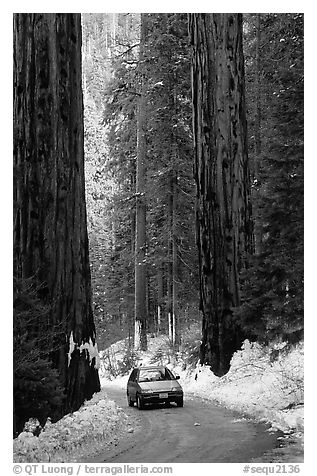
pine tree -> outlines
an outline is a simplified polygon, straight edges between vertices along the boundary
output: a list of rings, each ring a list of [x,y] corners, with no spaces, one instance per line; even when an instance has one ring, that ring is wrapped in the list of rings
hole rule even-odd
[[[104,210],[101,222],[107,218],[100,233],[92,230],[92,235],[96,240],[91,252],[97,257],[93,272],[98,320],[98,328],[103,347],[129,335],[132,341],[134,337],[134,266],[135,244],[135,203],[137,130],[136,123],[138,94],[136,68],[138,60],[137,31],[135,24],[135,15],[130,19],[122,14],[126,20],[124,24],[132,24],[132,30],[120,32],[121,14],[118,18],[117,39],[113,46],[113,53],[109,61],[112,73],[101,109],[104,123],[99,126],[106,131],[107,152],[104,156],[100,167],[101,173],[96,178],[96,182],[102,189],[104,181],[103,176],[111,183],[112,188],[103,199]],[[109,239],[104,241],[105,229],[109,231]],[[91,204],[93,210],[98,202],[92,199]],[[92,156],[96,155],[94,148],[89,148]],[[98,245],[102,244],[102,252]]]
[[[146,77],[146,107],[151,113],[147,116],[145,136],[147,144],[145,199],[147,204],[146,232],[147,236],[146,257],[148,283],[146,297],[147,304],[148,332],[155,332],[159,325],[162,332],[168,332],[168,300],[175,311],[177,303],[179,315],[197,307],[197,280],[194,217],[194,182],[192,174],[190,87],[190,61],[187,43],[187,16],[179,14],[152,14],[147,16],[148,34],[144,61],[141,66]],[[117,216],[121,218],[117,226],[123,231],[118,243],[118,251],[111,263],[114,272],[106,272],[106,287],[110,287],[113,302],[118,295],[117,303],[127,291],[123,292],[126,277],[131,276],[131,240],[125,241],[123,237],[133,236],[136,162],[135,155],[137,144],[137,118],[139,55],[136,40],[131,32],[130,42],[126,41],[126,54],[124,50],[113,59],[113,79],[106,97],[105,117],[109,128],[109,166],[119,186],[112,212],[113,220]],[[119,286],[113,286],[114,273],[120,274]],[[109,300],[104,306],[113,314],[113,307]],[[121,307],[131,313],[131,303]],[[171,329],[171,342],[173,337]]]
[[[22,431],[25,423],[28,419],[36,417],[43,426],[48,416],[55,420],[60,417],[65,398],[64,390],[61,385],[58,370],[53,368],[50,357],[55,350],[53,342],[64,335],[60,326],[50,326],[49,321],[50,306],[44,303],[39,296],[41,289],[34,283],[34,279],[14,279],[13,355],[14,379],[14,436]]]
[[[194,183],[192,175],[190,97],[190,60],[187,44],[187,16],[180,14],[152,14],[151,19],[151,33],[149,43],[151,62],[149,66],[151,115],[149,119],[148,130],[151,159],[148,166],[150,176],[149,181],[151,189],[149,193],[151,208],[151,218],[149,230],[149,243],[155,244],[155,249],[149,251],[153,270],[159,278],[155,282],[163,280],[166,295],[165,306],[160,306],[160,312],[165,311],[160,318],[163,328],[169,333],[171,342],[177,348],[180,342],[181,326],[181,315],[189,306],[197,304],[197,291],[196,258],[194,236]]]
[[[261,341],[284,340],[294,343],[303,337],[303,14],[267,14],[260,17],[261,41],[259,47],[260,51],[261,105],[261,148],[259,172],[255,186],[257,190],[254,212],[255,221],[263,238],[260,252],[252,260],[250,268],[245,274],[245,281],[243,289],[243,304],[239,312],[243,326],[250,336]],[[248,71],[250,86],[248,90],[252,91],[253,71],[251,62]],[[251,119],[250,124],[252,136],[254,123]]]
[[[147,244],[146,235],[146,170],[147,148],[146,132],[147,114],[147,80],[146,69],[143,65],[147,59],[146,52],[148,33],[148,14],[141,14],[139,70],[140,83],[136,117],[137,125],[137,149],[136,172],[136,204],[135,227],[135,334],[134,345],[137,350],[147,350],[147,326],[148,314],[146,297],[147,289],[147,274],[146,251]]]

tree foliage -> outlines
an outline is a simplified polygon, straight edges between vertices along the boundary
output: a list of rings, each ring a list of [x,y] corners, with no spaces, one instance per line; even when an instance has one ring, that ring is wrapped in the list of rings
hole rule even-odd
[[[248,335],[266,342],[277,339],[296,342],[303,337],[303,143],[303,14],[267,14],[260,17],[261,38],[260,49],[261,59],[260,63],[261,119],[261,154],[256,159],[254,148],[250,148],[253,159],[258,161],[258,172],[254,180],[254,218],[261,231],[262,239],[260,251],[254,256],[249,270],[245,273],[244,302],[239,312]],[[254,73],[255,65],[252,59],[256,40],[251,18],[251,25],[248,38],[249,51],[246,71],[249,78],[249,93],[248,100],[252,110],[255,98],[251,94],[254,90]],[[251,145],[254,138],[254,123],[251,116],[250,127]]]
[[[235,320],[248,338],[270,340],[274,338],[296,340],[302,335],[303,280],[303,55],[302,14],[245,14],[244,19],[244,45],[248,134],[248,150],[251,172],[251,187],[255,242],[255,255],[249,259],[248,269],[241,274],[241,307],[235,309]],[[86,94],[85,98],[86,132],[92,142],[86,141],[86,165],[90,226],[90,251],[98,332],[103,346],[128,335],[132,336],[134,304],[135,192],[137,133],[137,106],[140,83],[139,51],[140,19],[139,14],[92,14],[84,18],[84,29],[89,37],[90,53],[86,55]],[[195,186],[193,174],[192,124],[190,81],[190,55],[187,30],[187,16],[183,14],[148,14],[149,32],[142,69],[147,78],[147,105],[149,112],[146,130],[147,148],[147,243],[146,247],[148,331],[158,330],[158,307],[160,307],[160,331],[169,332],[168,315],[171,311],[173,281],[178,284],[175,288],[181,321],[200,318],[198,310],[199,278],[195,231]]]
[[[62,325],[52,327],[49,323],[49,307],[39,298],[40,290],[32,278],[25,280],[16,279],[14,288],[13,351],[14,373],[14,413],[15,419],[14,432],[21,432],[25,422],[30,418],[36,417],[43,426],[48,416],[55,420],[62,415],[62,409],[66,395],[62,386],[59,373],[53,366],[51,358],[54,352],[60,348],[55,344],[64,333]]]
[[[173,241],[177,250],[178,268],[178,299],[183,310],[197,307],[197,277],[194,229],[194,186],[191,157],[190,61],[187,45],[187,15],[169,14],[149,14],[148,19],[149,36],[144,51],[143,73],[147,78],[147,107],[150,112],[147,122],[146,137],[147,142],[146,183],[147,219],[147,235],[146,258],[148,283],[147,302],[149,319],[148,331],[157,330],[157,304],[160,300],[162,312],[161,330],[167,332],[168,286],[168,270],[172,260],[170,250]],[[110,60],[112,73],[104,99],[104,128],[109,149],[103,170],[112,178],[113,191],[108,195],[104,222],[110,239],[103,253],[103,262],[98,266],[104,270],[102,283],[103,293],[99,303],[104,312],[99,319],[117,336],[124,336],[130,332],[134,306],[134,264],[137,121],[137,106],[140,83],[138,29],[119,30]],[[177,183],[174,192],[177,197],[172,231],[168,212],[171,195],[171,177],[174,173]],[[159,298],[158,276],[161,272],[163,281],[163,296]],[[97,235],[92,232],[91,239]],[[93,207],[98,204],[91,201]],[[92,253],[97,252],[93,246]]]

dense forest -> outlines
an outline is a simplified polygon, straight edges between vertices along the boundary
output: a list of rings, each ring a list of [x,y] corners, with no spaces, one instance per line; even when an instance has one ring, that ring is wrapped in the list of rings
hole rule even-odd
[[[290,347],[303,339],[303,151],[304,139],[303,14],[285,13],[246,14],[118,13],[84,14],[14,14],[14,378],[15,432],[20,431],[30,416],[44,422],[48,416],[56,420],[69,411],[73,411],[100,389],[98,374],[98,350],[127,337],[126,362],[131,368],[135,350],[146,350],[148,337],[162,333],[169,336],[171,348],[177,353],[181,347],[184,331],[198,324],[201,332],[197,358],[220,377],[229,370],[231,357],[246,338],[262,343],[287,342]]]

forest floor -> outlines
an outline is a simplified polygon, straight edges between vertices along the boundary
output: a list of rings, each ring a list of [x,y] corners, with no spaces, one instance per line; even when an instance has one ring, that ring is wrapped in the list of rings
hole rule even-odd
[[[149,338],[148,351],[133,356],[138,363],[163,364],[179,375],[185,394],[185,400],[199,398],[238,413],[242,420],[268,425],[268,432],[276,432],[277,446],[251,461],[258,462],[303,462],[303,432],[304,428],[303,383],[303,344],[298,345],[289,352],[280,352],[278,358],[272,360],[272,350],[246,341],[241,351],[236,352],[232,359],[230,372],[221,378],[215,376],[207,366],[193,365],[193,347],[186,345],[178,355],[173,352],[165,335]],[[127,438],[136,434],[140,428],[140,419],[138,410],[132,413],[109,398],[111,387],[121,390],[124,395],[129,371],[124,372],[127,355],[127,341],[120,341],[105,351],[100,352],[101,362],[100,373],[102,385],[102,390],[76,412],[65,416],[54,424],[48,422],[38,437],[24,430],[14,442],[14,462],[73,462],[84,461],[86,457],[110,451]],[[126,374],[120,376],[119,372]]]

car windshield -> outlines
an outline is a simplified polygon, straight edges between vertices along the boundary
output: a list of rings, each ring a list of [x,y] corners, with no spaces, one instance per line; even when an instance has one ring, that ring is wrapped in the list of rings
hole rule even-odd
[[[139,375],[139,382],[158,381],[167,380],[171,380],[173,379],[173,375],[171,373],[168,369],[141,369]]]

